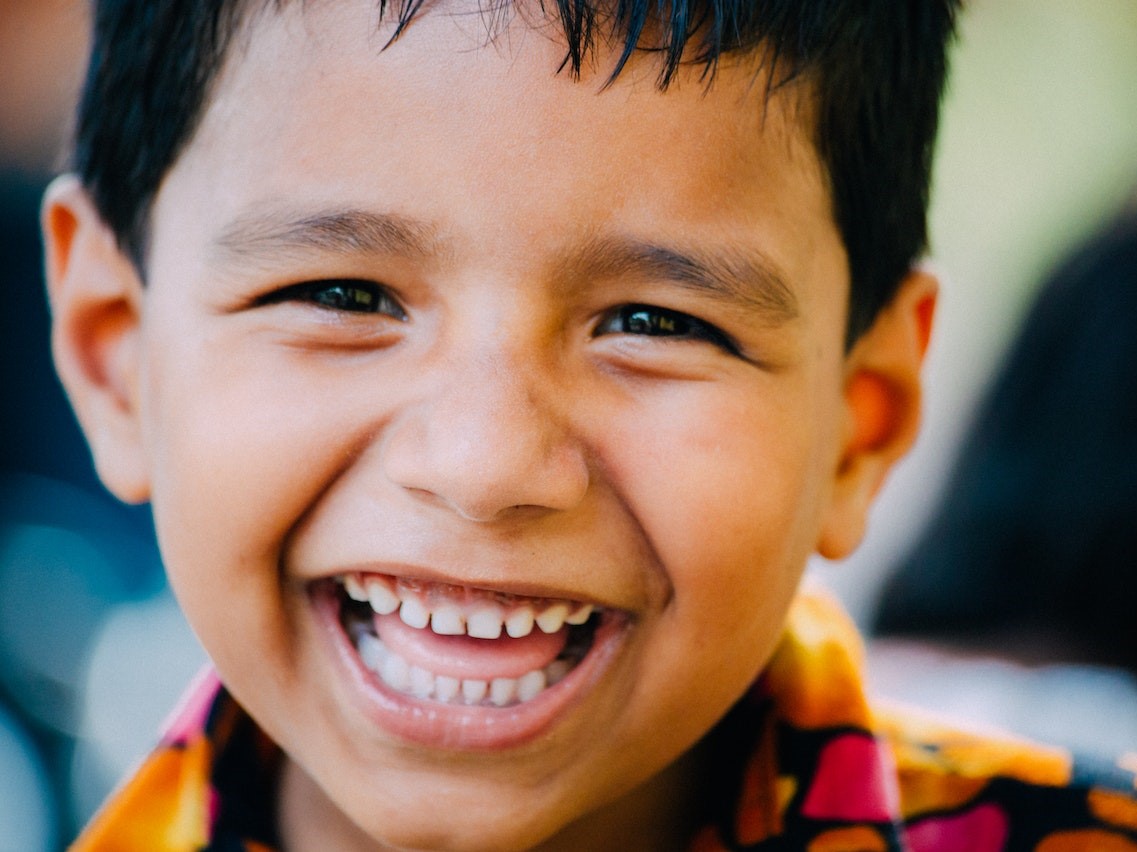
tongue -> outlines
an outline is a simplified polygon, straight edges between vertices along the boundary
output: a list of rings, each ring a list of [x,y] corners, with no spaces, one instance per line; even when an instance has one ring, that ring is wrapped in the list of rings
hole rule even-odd
[[[443,636],[426,629],[413,628],[405,624],[396,613],[385,615],[374,615],[374,622],[378,635],[385,645],[412,665],[417,665],[436,675],[487,680],[495,678],[515,678],[553,662],[567,643],[568,627],[548,635],[536,628],[526,637],[514,638],[504,634],[499,639],[481,639],[468,636]]]

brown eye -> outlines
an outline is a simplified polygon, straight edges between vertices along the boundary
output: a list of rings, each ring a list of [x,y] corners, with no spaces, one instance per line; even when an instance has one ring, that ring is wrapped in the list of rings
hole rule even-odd
[[[383,286],[371,281],[344,279],[304,282],[289,286],[270,293],[258,300],[257,305],[279,304],[285,302],[307,302],[332,311],[383,314],[402,321],[407,319],[406,314],[398,303]]]
[[[618,307],[604,316],[594,332],[594,337],[609,334],[626,334],[708,342],[734,354],[738,354],[738,348],[725,334],[713,326],[693,316],[663,308],[639,304],[631,304]]]

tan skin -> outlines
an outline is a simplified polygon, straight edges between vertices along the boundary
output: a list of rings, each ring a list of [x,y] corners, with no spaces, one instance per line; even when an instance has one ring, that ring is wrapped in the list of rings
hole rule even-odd
[[[73,178],[57,182],[45,203],[57,360],[106,482],[123,500],[151,500],[172,587],[228,687],[288,755],[281,795],[281,829],[288,849],[624,849],[632,836],[657,849],[680,844],[697,820],[698,743],[767,663],[809,553],[841,557],[858,543],[873,493],[913,439],[935,281],[913,272],[877,323],[848,353],[843,346],[848,280],[845,255],[797,90],[775,94],[763,118],[753,66],[725,61],[709,91],[687,70],[666,94],[654,88],[655,66],[640,59],[608,89],[593,71],[577,82],[556,73],[563,47],[519,20],[489,46],[473,15],[433,8],[384,53],[370,2],[297,6],[261,16],[228,64],[197,135],[166,177],[154,206],[145,288]],[[310,594],[315,582],[361,566],[419,580],[595,603],[622,616],[608,655],[533,732],[478,747],[399,725],[332,651]],[[379,312],[350,312],[316,303],[305,281],[362,280]],[[339,233],[366,226],[397,238],[319,241],[297,223],[331,216]],[[670,331],[647,336],[620,312],[623,305],[648,306]],[[695,284],[647,256],[694,260],[704,273]]]

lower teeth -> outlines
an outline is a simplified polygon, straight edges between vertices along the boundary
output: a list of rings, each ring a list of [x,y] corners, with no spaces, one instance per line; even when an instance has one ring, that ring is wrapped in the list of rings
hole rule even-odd
[[[356,646],[364,665],[389,687],[399,692],[421,699],[431,699],[444,703],[456,705],[505,707],[529,701],[560,680],[571,670],[573,663],[567,659],[559,658],[541,669],[531,671],[518,678],[470,679],[461,680],[443,675],[436,675],[418,666],[412,665],[390,649],[373,633],[362,631],[356,638]]]

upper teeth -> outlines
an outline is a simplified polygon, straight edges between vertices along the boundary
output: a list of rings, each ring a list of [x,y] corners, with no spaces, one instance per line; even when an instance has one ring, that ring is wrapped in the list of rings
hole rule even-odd
[[[351,599],[369,604],[375,613],[385,615],[398,611],[400,619],[409,626],[421,629],[428,627],[439,635],[467,635],[477,638],[496,639],[505,631],[509,637],[519,638],[530,634],[536,624],[544,633],[556,633],[566,624],[583,625],[593,613],[593,605],[560,601],[534,601],[511,600],[507,605],[490,598],[475,598],[471,600],[457,600],[438,593],[429,594],[418,588],[409,588],[391,578],[353,573],[342,576],[343,587]]]

